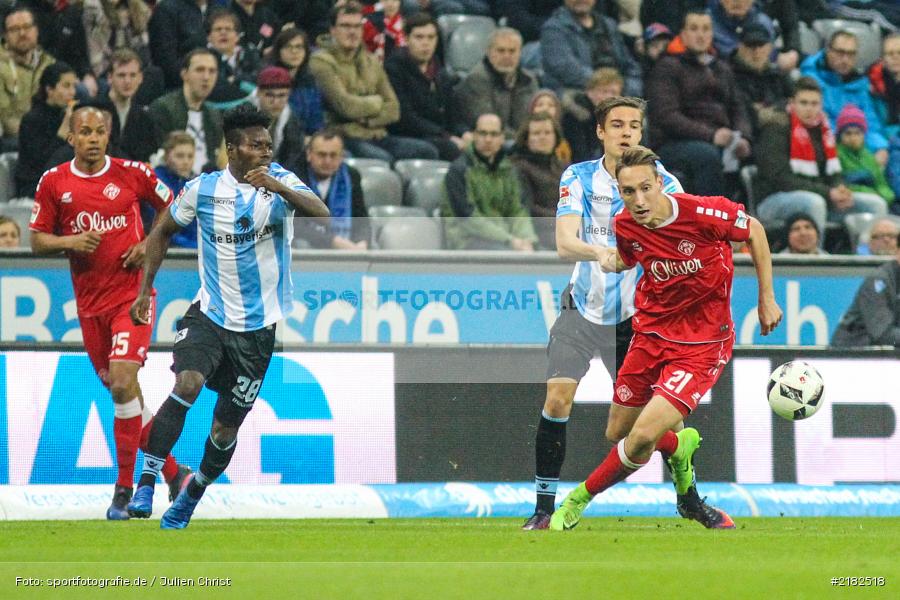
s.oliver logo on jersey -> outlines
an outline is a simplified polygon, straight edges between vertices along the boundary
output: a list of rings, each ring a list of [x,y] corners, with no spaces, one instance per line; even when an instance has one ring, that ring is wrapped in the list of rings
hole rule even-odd
[[[113,200],[120,194],[121,190],[118,186],[113,183],[109,183],[103,190],[103,195],[107,197],[108,199]]]
[[[703,268],[700,259],[695,258],[690,260],[677,261],[671,260],[654,260],[651,264],[650,271],[655,278],[659,281],[667,281],[675,276],[684,275],[691,275],[698,272]]]
[[[73,231],[79,233],[88,231],[107,232],[128,227],[127,219],[125,215],[118,215],[106,217],[97,212],[89,213],[82,210],[71,223]]]
[[[235,244],[254,243],[259,240],[272,234],[275,228],[271,225],[267,225],[261,229],[244,233],[229,233],[224,235],[213,233],[208,235],[209,241],[215,243],[228,243]]]

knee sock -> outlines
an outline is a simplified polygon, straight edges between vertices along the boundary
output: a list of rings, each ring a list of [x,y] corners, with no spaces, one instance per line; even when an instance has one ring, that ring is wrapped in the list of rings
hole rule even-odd
[[[674,454],[678,447],[678,439],[676,434],[672,431],[666,431],[657,443],[656,449],[660,451],[666,459],[667,458]]]
[[[153,420],[153,425],[150,430],[149,437],[144,455],[144,464],[139,486],[155,485],[157,477],[164,464],[169,453],[177,441],[182,431],[187,412],[191,404],[172,393],[162,405]]]
[[[134,474],[135,464],[141,433],[141,403],[139,398],[135,397],[127,402],[114,404],[115,417],[114,422],[114,436],[116,447],[116,457],[118,469],[118,476],[116,485],[131,488],[134,484]]]
[[[140,442],[140,449],[146,453],[147,451],[150,433],[153,422],[153,414],[145,405],[142,417],[142,427]],[[178,475],[178,463],[171,453],[167,455],[161,470],[163,477],[166,482],[172,481]]]
[[[612,449],[605,459],[590,475],[585,482],[587,490],[592,496],[597,494],[620,482],[646,464],[633,461],[628,458],[624,450],[625,440],[623,439]]]
[[[215,443],[210,435],[206,442],[204,453],[199,469],[188,485],[187,492],[192,498],[197,499],[201,498],[207,486],[214,482],[224,471],[230,462],[236,448],[236,437],[228,446],[221,447]]]
[[[536,469],[535,473],[536,509],[549,513],[553,513],[557,487],[560,476],[561,468],[565,458],[566,442],[566,425],[569,417],[553,418],[543,410],[537,432],[535,446]]]

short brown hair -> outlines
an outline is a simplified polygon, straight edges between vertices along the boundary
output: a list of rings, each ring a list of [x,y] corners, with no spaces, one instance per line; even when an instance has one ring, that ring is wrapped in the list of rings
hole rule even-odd
[[[792,96],[796,96],[799,92],[810,91],[822,94],[822,88],[815,78],[808,76],[801,77],[795,82]]]
[[[618,96],[605,99],[599,103],[595,109],[595,117],[599,126],[604,126],[606,118],[612,109],[623,106],[634,108],[640,111],[642,121],[645,114],[646,108],[646,101],[638,97],[626,96]]]
[[[20,238],[21,236],[21,228],[19,224],[13,219],[9,217],[4,215],[0,215],[0,226],[5,225],[3,224],[11,223],[15,228]]]
[[[344,145],[344,137],[338,129],[327,127],[314,132],[307,140],[307,148],[311,148],[316,139],[330,140],[336,138],[340,140]]]
[[[134,62],[138,63],[139,68],[143,69],[143,62],[139,55],[136,52],[129,48],[122,47],[113,51],[110,58],[110,74],[116,67]]]
[[[562,137],[562,132],[559,125],[552,115],[545,111],[529,114],[520,126],[516,133],[515,140],[515,144],[518,148],[527,149],[528,145],[528,139],[530,128],[530,123],[537,122],[549,121],[552,125],[556,138],[555,146],[559,144]]]
[[[624,86],[624,79],[620,72],[615,68],[611,67],[602,67],[595,70],[585,85],[585,89],[588,90],[615,83],[617,83]]]
[[[354,0],[348,0],[348,1],[335,4],[331,10],[330,15],[330,26],[333,27],[337,24],[338,17],[342,15],[362,15],[363,11],[362,6]]]
[[[178,130],[176,131],[172,131],[167,134],[163,142],[162,147],[165,153],[168,153],[178,145],[189,144],[196,147],[196,143],[193,137],[184,130]]]
[[[626,150],[621,157],[616,165],[615,174],[617,180],[621,170],[628,167],[647,166],[651,167],[655,175],[658,175],[656,164],[660,159],[652,150],[643,146],[634,146]]]

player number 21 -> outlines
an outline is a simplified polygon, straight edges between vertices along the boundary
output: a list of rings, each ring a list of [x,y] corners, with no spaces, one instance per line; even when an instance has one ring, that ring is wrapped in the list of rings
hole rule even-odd
[[[112,349],[114,356],[125,356],[128,352],[128,344],[129,332],[122,332],[112,336]]]
[[[679,393],[684,389],[688,382],[692,379],[693,375],[692,373],[688,373],[682,370],[675,370],[670,378],[664,383],[665,387],[674,392]]]

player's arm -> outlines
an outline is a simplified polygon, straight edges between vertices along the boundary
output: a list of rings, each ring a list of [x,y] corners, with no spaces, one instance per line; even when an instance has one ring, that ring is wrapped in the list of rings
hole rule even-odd
[[[149,312],[154,280],[160,266],[164,258],[172,236],[183,228],[175,219],[169,210],[163,210],[160,214],[157,222],[146,239],[143,279],[138,297],[131,306],[130,313],[132,320],[135,324],[150,324]]]
[[[556,217],[556,240],[558,257],[571,262],[584,261],[600,261],[603,257],[605,248],[589,244],[580,239],[578,234],[582,223],[582,215],[575,213],[571,213]]]
[[[762,335],[766,336],[778,326],[782,319],[782,311],[775,300],[773,282],[772,260],[766,233],[760,222],[755,217],[749,217],[750,225],[750,235],[747,243],[750,249],[750,254],[753,261],[758,282],[758,316]]]
[[[311,217],[317,219],[326,219],[331,216],[329,209],[315,193],[310,190],[298,190],[290,188],[269,174],[269,167],[261,166],[246,172],[245,179],[252,185],[258,188],[262,187],[275,194],[281,195],[295,210],[299,212],[299,216]]]
[[[601,253],[601,257],[598,259],[602,270],[605,272],[619,272],[631,268],[631,267],[624,262],[617,248],[600,248]]]
[[[43,232],[32,231],[30,238],[31,247],[34,254],[40,256],[55,254],[60,252],[71,251],[90,254],[96,250],[100,243],[102,237],[100,233],[93,231],[89,231],[74,235],[66,236],[60,236]]]

